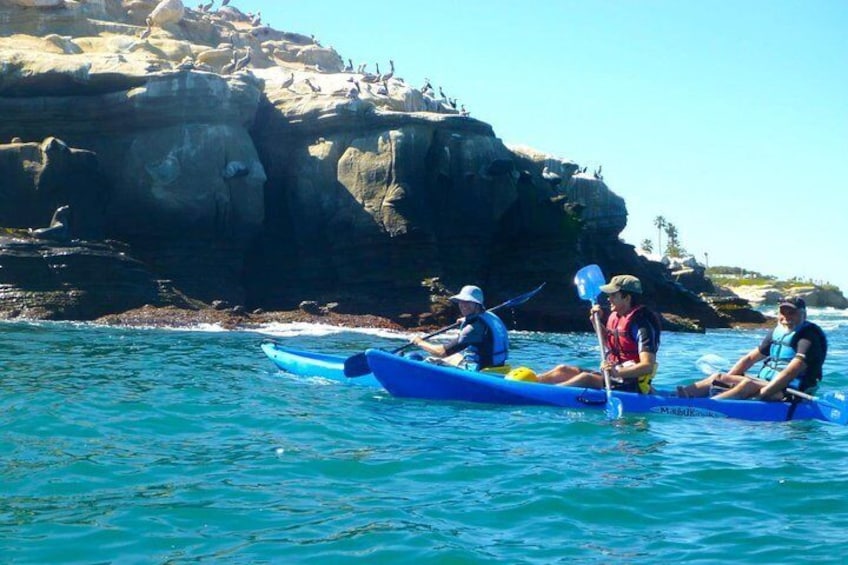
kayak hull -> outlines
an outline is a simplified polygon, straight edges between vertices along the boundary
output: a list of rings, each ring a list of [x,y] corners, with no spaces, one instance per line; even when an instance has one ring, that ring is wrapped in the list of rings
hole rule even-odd
[[[377,350],[368,350],[366,356],[376,379],[391,395],[400,397],[515,405],[543,405],[570,408],[584,408],[603,409],[606,403],[605,391],[578,387],[567,387],[522,381],[513,381],[489,374],[430,364],[401,357]],[[802,401],[793,408],[789,402],[767,402],[748,400],[716,400],[709,398],[681,398],[664,391],[648,395],[613,391],[613,395],[621,401],[625,413],[655,413],[689,417],[734,418],[753,421],[774,421],[818,419],[827,420],[816,402]]]
[[[261,345],[262,350],[266,355],[279,369],[298,376],[319,377],[348,384],[376,387],[381,386],[372,374],[351,378],[346,377],[344,373],[344,363],[347,357],[343,356],[326,354],[294,349],[270,342],[266,342]]]

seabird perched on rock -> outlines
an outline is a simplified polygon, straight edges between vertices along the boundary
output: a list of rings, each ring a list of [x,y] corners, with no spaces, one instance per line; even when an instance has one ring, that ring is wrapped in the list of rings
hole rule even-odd
[[[361,79],[363,82],[370,83],[375,83],[379,81],[380,80],[380,76],[378,74],[364,73]]]
[[[395,69],[394,70],[394,65],[393,60],[390,60],[390,65],[391,69],[390,72],[386,73],[387,74],[382,75],[381,80],[383,81],[387,81],[393,77]]]
[[[261,25],[261,13],[259,10],[253,18],[252,17],[251,24],[252,26],[256,27]]]
[[[389,93],[387,81],[383,81],[381,86],[377,89],[376,93],[379,95],[388,96]]]
[[[282,88],[287,89],[288,89],[293,85],[294,81],[294,73],[292,72],[289,78],[284,81],[281,85]]]
[[[429,78],[425,78],[425,83],[421,90],[422,93],[427,92],[428,90],[432,91],[433,89]]]
[[[448,102],[451,107],[455,110],[457,109],[457,100],[459,100],[455,98],[453,99],[448,98]]]
[[[352,72],[353,70],[353,64],[351,59],[349,57],[348,60],[348,65],[343,68],[344,72]]]
[[[463,104],[460,109],[460,115],[464,117],[468,116],[469,114],[469,113]]]
[[[321,92],[321,88],[318,86],[313,84],[309,79],[310,78],[305,78],[304,81],[311,90],[315,93]]]
[[[236,72],[246,67],[250,63],[252,51],[251,47],[247,45],[245,56],[235,62],[235,66],[234,67],[233,72]]]
[[[598,180],[602,180],[603,179],[602,174],[602,165],[599,165],[598,169],[594,172],[594,178]]]
[[[442,87],[440,85],[439,90],[439,94],[442,100],[443,100],[447,101],[447,97],[443,91]]]
[[[231,74],[234,70],[236,66],[237,60],[237,51],[234,49],[232,53],[231,62],[223,66],[221,70],[221,74]]]
[[[146,20],[147,28],[143,31],[141,35],[141,39],[145,39],[150,36],[150,35],[152,31],[152,21],[150,17],[147,17]]]

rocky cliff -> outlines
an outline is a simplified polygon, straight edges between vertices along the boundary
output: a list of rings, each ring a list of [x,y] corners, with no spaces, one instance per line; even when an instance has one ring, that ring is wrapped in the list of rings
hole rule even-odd
[[[712,308],[671,280],[662,266],[648,263],[617,238],[628,218],[625,203],[598,176],[581,172],[577,164],[501,143],[490,125],[463,114],[427,87],[414,88],[391,70],[379,76],[346,68],[339,54],[302,35],[274,30],[227,6],[215,11],[185,9],[180,1],[110,0],[0,0],[0,225],[7,229],[0,243],[0,315],[85,319],[146,304],[171,304],[179,292],[201,301],[223,300],[249,308],[291,309],[305,299],[340,302],[339,312],[379,314],[416,321],[438,311],[446,292],[468,282],[484,286],[493,304],[548,280],[546,292],[515,314],[517,325],[540,329],[585,328],[585,305],[578,302],[570,280],[580,266],[597,261],[607,274],[630,272],[643,277],[648,300],[669,316],[684,316],[710,327],[728,324]],[[54,248],[90,267],[43,270]],[[59,296],[105,296],[113,285],[124,290],[121,300],[57,302]],[[63,221],[48,230],[54,211],[68,205]],[[98,256],[96,270],[84,258]],[[99,281],[97,272],[113,273]]]

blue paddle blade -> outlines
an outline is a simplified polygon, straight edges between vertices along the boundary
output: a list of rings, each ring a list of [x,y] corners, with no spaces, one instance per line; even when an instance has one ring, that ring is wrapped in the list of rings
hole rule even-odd
[[[578,293],[581,299],[590,301],[594,304],[598,295],[601,293],[600,287],[605,283],[605,278],[599,266],[595,264],[592,264],[582,268],[575,274],[574,283],[577,287]]]
[[[848,401],[844,392],[829,392],[816,399],[820,405],[823,414],[829,421],[843,425],[848,425]]]
[[[620,419],[623,415],[623,406],[621,400],[615,397],[610,396],[607,400],[605,409],[607,418],[611,420],[615,420]]]

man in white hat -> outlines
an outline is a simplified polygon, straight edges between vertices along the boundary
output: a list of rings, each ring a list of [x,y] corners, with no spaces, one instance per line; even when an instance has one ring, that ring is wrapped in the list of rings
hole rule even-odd
[[[501,367],[506,363],[508,356],[509,342],[507,329],[499,317],[485,309],[483,292],[478,286],[468,285],[463,287],[459,293],[449,299],[458,305],[462,316],[459,335],[447,344],[432,344],[420,337],[413,338],[411,342],[429,354],[441,360],[445,363],[476,371],[491,367]]]

